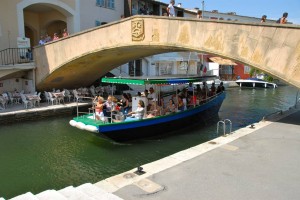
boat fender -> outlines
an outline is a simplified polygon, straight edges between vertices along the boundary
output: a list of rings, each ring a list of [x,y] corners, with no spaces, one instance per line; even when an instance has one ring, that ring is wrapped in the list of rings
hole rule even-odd
[[[73,120],[70,120],[69,124],[74,127],[76,126],[77,122]]]
[[[84,130],[85,128],[85,124],[81,122],[77,122],[76,125],[77,128]]]
[[[96,126],[90,125],[86,125],[85,128],[85,130],[92,132],[98,133],[98,130]]]

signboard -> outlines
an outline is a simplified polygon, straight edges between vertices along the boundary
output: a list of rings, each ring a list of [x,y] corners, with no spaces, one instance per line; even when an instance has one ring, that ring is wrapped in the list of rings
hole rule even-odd
[[[17,40],[17,47],[20,48],[30,48],[30,38],[22,37],[18,37]]]
[[[21,59],[25,59],[25,58],[29,59],[28,52],[26,49],[30,49],[30,38],[22,37],[17,37],[17,47],[20,48],[19,51],[20,57]],[[27,52],[27,56],[26,54]]]

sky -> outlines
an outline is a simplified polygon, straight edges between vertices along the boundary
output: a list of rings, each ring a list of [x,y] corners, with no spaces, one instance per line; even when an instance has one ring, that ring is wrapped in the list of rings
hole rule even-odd
[[[262,15],[267,15],[267,18],[276,20],[281,17],[284,12],[288,12],[288,22],[293,22],[291,23],[300,25],[300,0],[204,0],[204,10],[210,11],[214,10],[218,10],[218,11],[223,13],[232,12],[236,12],[237,15],[256,17],[261,18]],[[183,8],[192,9],[196,7],[202,9],[202,0],[175,0],[175,5],[181,3]],[[171,1],[169,0],[161,0],[161,2],[168,3]]]

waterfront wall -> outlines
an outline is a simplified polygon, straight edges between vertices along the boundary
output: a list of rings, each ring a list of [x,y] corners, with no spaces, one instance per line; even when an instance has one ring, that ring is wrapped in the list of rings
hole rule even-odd
[[[10,112],[0,113],[0,124],[7,124],[19,122],[30,121],[34,121],[38,120],[43,119],[60,116],[70,116],[70,118],[75,115],[77,111],[77,107],[73,105],[70,106],[66,105],[57,105],[59,106],[54,105],[56,106],[41,107],[29,109],[25,110],[27,109],[19,108],[21,109],[16,111]],[[85,111],[91,106],[90,105],[85,105],[80,105],[79,108],[80,111]]]

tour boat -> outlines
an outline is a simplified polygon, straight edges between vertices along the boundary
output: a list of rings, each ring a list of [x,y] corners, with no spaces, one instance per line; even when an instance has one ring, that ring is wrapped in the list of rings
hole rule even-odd
[[[277,84],[265,81],[261,79],[255,78],[251,78],[247,79],[241,79],[236,81],[237,84],[241,87],[249,87],[254,88],[258,87],[263,88],[277,88]]]
[[[120,120],[116,121],[112,120],[108,121],[96,120],[93,112],[81,115],[77,114],[77,116],[70,121],[70,125],[71,125],[80,129],[94,132],[98,135],[119,142],[131,140],[134,140],[156,136],[160,136],[168,132],[169,132],[186,128],[196,124],[202,123],[216,117],[224,99],[225,99],[225,92],[223,91],[198,103],[185,110],[151,118],[145,118],[140,120],[128,121],[124,121]],[[154,86],[161,87],[173,85],[174,87],[185,84],[194,83],[199,83],[205,81],[214,79],[214,76],[207,76],[203,77],[161,78],[148,78],[144,79],[136,78],[120,78],[116,77],[110,78],[102,78],[102,82],[114,84],[129,84]],[[141,98],[146,98],[144,97],[133,97],[132,105],[133,109],[135,102]]]

